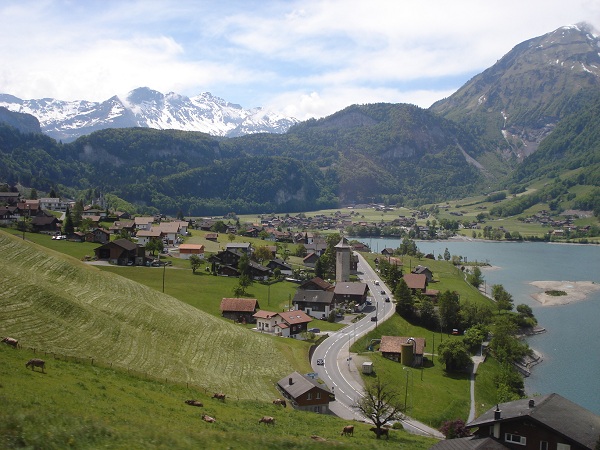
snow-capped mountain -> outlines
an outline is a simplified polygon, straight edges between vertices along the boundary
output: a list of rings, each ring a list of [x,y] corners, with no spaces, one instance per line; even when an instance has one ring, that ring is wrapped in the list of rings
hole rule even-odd
[[[30,114],[38,119],[44,133],[58,140],[71,141],[82,135],[106,128],[145,127],[159,129],[172,129],[203,132],[216,136],[232,137],[255,133],[283,133],[298,121],[261,108],[244,109],[239,105],[230,103],[207,92],[191,98],[171,92],[166,95],[154,90],[144,87],[133,90],[124,99],[114,96],[104,102],[78,101],[65,101],[48,98],[41,99],[23,100],[8,94],[0,94],[0,105],[12,111]]]

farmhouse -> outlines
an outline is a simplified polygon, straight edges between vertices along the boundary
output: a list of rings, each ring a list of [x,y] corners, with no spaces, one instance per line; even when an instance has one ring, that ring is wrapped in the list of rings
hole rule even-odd
[[[412,271],[413,274],[422,274],[426,275],[427,284],[433,281],[433,274],[431,270],[428,267],[420,265],[417,265]]]
[[[150,230],[140,230],[136,233],[137,243],[141,245],[146,245],[153,239],[161,239],[162,236],[160,230],[154,228]]]
[[[204,252],[205,250],[204,245],[198,244],[190,244],[184,243],[179,245],[179,257],[182,259],[189,259],[191,255],[197,255],[200,259],[204,259]]]
[[[600,417],[592,412],[555,393],[499,404],[465,425],[474,433],[472,437],[441,441],[431,448],[436,450],[473,449],[480,448],[503,449],[546,449],[569,450],[592,450],[596,448],[600,432]]]
[[[358,282],[340,282],[335,285],[334,292],[335,303],[337,304],[346,303],[353,306],[354,309],[359,310],[365,306],[368,292],[368,287],[366,283]]]
[[[393,336],[382,336],[379,349],[383,357],[403,364],[409,366],[421,366],[423,363],[423,356],[426,343],[425,338],[420,338]]]
[[[302,311],[295,310],[279,313],[261,310],[252,315],[256,320],[258,331],[272,333],[279,336],[286,337],[295,337],[300,334],[307,331],[308,325],[313,319]]]
[[[144,265],[145,261],[145,247],[136,244],[126,239],[118,239],[93,249],[98,260],[107,260],[113,264],[124,265],[128,265],[129,263],[137,265]]]
[[[292,405],[296,409],[315,412],[324,414],[329,412],[329,402],[335,400],[334,396],[324,384],[320,384],[314,379],[304,376],[297,372],[294,372],[278,381],[277,385],[282,394]]]
[[[223,298],[221,302],[220,308],[222,316],[228,319],[241,323],[255,323],[256,319],[253,317],[259,307],[257,299],[241,298]]]

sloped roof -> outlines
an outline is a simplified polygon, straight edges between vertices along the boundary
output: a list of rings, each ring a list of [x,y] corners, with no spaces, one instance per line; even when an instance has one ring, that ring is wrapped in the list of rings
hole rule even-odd
[[[402,277],[410,289],[426,289],[427,278],[425,274],[416,274],[412,273],[410,274],[406,274]]]
[[[283,320],[290,325],[310,322],[314,319],[307,315],[304,311],[298,310],[289,311],[280,313],[279,314],[282,319]]]
[[[330,392],[326,385],[321,385],[315,380],[305,377],[298,372],[294,372],[278,381],[278,386],[283,390],[288,393],[291,397],[295,399],[314,388],[317,388],[329,394]],[[324,397],[328,400],[328,394]],[[290,379],[292,383],[290,385]]]
[[[334,291],[310,290],[304,290],[298,289],[296,292],[292,302],[294,303],[305,302],[331,304],[334,298]]]
[[[270,319],[275,316],[279,314],[280,313],[269,311],[263,310],[259,310],[252,316],[255,318]]]
[[[204,252],[204,245],[200,244],[194,244],[184,243],[179,245],[179,249],[182,250],[198,250],[202,252]]]
[[[401,348],[402,344],[409,342],[410,339],[414,339],[414,353],[419,355],[423,354],[426,343],[425,338],[417,337],[416,338],[397,336],[382,336],[380,345],[379,350],[383,353],[401,353]]]
[[[508,422],[522,419],[527,416],[532,420],[549,428],[575,442],[587,448],[594,448],[600,435],[600,416],[555,393],[551,394],[499,404],[466,425],[472,427],[499,422]],[[496,420],[495,416],[496,407],[500,410],[501,419]],[[531,407],[529,401],[533,401]]]
[[[334,291],[336,295],[364,295],[366,292],[368,287],[366,283],[358,282],[340,282],[335,285]]]
[[[161,232],[159,229],[153,228],[150,230],[141,230],[136,233],[137,238],[138,237],[159,237],[161,236]]]
[[[473,436],[469,437],[441,440],[428,450],[502,450],[510,448],[490,437],[482,437]]]
[[[221,302],[220,307],[221,312],[254,312],[258,306],[257,299],[237,298],[223,298]]]
[[[315,277],[311,279],[307,281],[306,281],[299,286],[299,289],[306,289],[313,285],[320,289],[324,291],[333,290],[334,286],[326,281],[319,277]]]

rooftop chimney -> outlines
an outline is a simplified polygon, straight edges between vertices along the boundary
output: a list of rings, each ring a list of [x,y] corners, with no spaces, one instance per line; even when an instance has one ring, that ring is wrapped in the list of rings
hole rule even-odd
[[[532,399],[530,399],[528,404],[529,408],[533,408],[535,405],[535,401]]]
[[[291,376],[289,379],[289,385],[293,385],[293,379]]]
[[[494,412],[494,420],[500,420],[501,418],[501,410],[499,409],[499,405],[497,404],[496,410]]]

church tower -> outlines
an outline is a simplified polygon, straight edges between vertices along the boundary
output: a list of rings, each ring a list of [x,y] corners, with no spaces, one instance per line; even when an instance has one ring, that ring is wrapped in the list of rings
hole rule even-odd
[[[349,280],[352,249],[348,242],[346,238],[342,238],[340,242],[334,247],[336,252],[336,282],[348,282]]]

